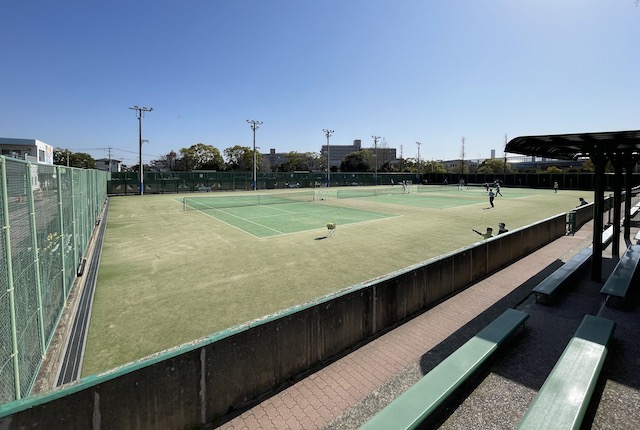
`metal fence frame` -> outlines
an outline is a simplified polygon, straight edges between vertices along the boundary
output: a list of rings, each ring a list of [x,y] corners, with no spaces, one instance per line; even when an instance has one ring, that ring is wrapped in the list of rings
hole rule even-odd
[[[87,250],[92,233],[104,206],[109,173],[105,172],[33,163],[0,156],[0,221],[2,225],[0,232],[0,404],[23,398],[30,393],[76,277],[77,269]]]

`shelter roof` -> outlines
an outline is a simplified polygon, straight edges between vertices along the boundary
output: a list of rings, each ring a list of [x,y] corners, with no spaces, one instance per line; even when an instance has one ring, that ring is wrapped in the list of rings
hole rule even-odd
[[[629,154],[640,154],[640,130],[630,131],[600,132],[550,135],[528,136],[516,137],[507,143],[505,152],[559,159],[575,159],[581,156],[590,156],[600,154],[624,153]]]

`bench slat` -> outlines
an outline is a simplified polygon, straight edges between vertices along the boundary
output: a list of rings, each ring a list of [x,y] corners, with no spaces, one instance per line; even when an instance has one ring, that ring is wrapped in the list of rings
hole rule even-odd
[[[550,296],[554,294],[570,276],[582,267],[592,256],[592,249],[586,248],[565,263],[531,290],[536,294],[536,302],[540,295]]]
[[[623,298],[626,296],[636,269],[640,260],[640,245],[631,245],[623,255],[611,274],[601,289],[602,294]]]
[[[530,316],[526,313],[513,309],[509,309],[501,315],[445,359],[415,384],[367,422],[361,429],[414,429],[446,400],[449,395],[453,392],[481,366],[504,341],[510,337]]]
[[[586,314],[581,324],[574,336],[570,341],[518,426],[518,430],[541,429],[579,429],[606,357],[610,340],[615,329],[615,323],[606,319]]]
[[[615,226],[611,225],[603,231],[602,236],[602,243],[605,247],[612,240],[614,227]]]

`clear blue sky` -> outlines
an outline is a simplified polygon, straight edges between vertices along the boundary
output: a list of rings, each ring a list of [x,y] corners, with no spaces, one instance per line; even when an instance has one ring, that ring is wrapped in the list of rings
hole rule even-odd
[[[382,136],[388,146],[397,148],[405,158],[416,157],[419,140],[421,159],[459,159],[464,136],[466,159],[489,157],[492,148],[502,157],[505,136],[640,129],[640,9],[633,0],[241,0],[124,0],[94,1],[2,0],[0,7],[0,137],[36,138],[52,145],[104,158],[111,146],[112,156],[131,166],[138,163],[138,123],[132,105],[154,107],[143,119],[144,163],[168,152],[202,142],[223,149],[236,145],[252,146],[252,134],[247,118],[265,122],[256,134],[259,150],[318,152],[326,140],[322,128],[334,129],[331,145],[347,145],[360,138],[366,148],[373,146],[372,135]]]

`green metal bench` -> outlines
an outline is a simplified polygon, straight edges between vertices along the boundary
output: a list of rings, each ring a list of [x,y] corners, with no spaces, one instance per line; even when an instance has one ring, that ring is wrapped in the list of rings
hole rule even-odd
[[[420,380],[367,422],[360,428],[369,430],[376,429],[387,430],[394,429],[414,429],[434,411],[484,363],[490,358],[495,351],[521,327],[529,316],[527,313],[512,309],[508,309],[471,339],[464,344],[429,372]]]
[[[602,241],[603,247],[606,247],[611,241],[613,237],[614,226],[612,225],[611,225],[603,231],[602,236]]]
[[[518,430],[541,429],[579,429],[589,403],[607,354],[608,345],[615,328],[615,323],[609,320],[594,316],[586,315],[578,329],[547,378],[518,426]]]
[[[565,263],[532,289],[535,294],[536,302],[543,298],[545,303],[565,284],[567,280],[583,266],[592,257],[592,249],[586,248]]]
[[[626,296],[639,263],[640,259],[640,245],[631,245],[625,252],[619,261],[611,275],[607,279],[601,290],[601,293],[606,295],[624,299]]]

